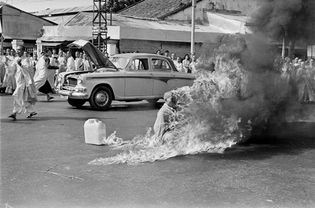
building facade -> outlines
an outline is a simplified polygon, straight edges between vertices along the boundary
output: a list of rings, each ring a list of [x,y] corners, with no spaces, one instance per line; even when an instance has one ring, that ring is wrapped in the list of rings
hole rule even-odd
[[[12,6],[4,3],[0,3],[1,21],[1,26],[0,30],[2,39],[2,46],[1,44],[2,49],[7,48],[11,48],[15,49],[19,45],[25,46],[28,51],[31,52],[36,48],[36,42],[37,38],[41,37],[43,33],[43,26],[52,26],[57,24],[50,21],[23,11]]]

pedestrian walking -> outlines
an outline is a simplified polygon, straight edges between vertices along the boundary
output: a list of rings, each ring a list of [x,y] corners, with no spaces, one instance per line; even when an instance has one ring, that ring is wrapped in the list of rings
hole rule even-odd
[[[15,60],[14,65],[16,68],[15,78],[16,82],[16,88],[12,96],[13,96],[14,100],[13,101],[13,111],[11,115],[9,115],[9,117],[16,121],[16,119],[17,114],[26,113],[30,114],[26,118],[31,118],[36,115],[37,115],[36,111],[34,110],[34,106],[37,101],[36,90],[33,79],[28,70],[30,66],[28,61],[26,59],[22,59],[22,56],[24,51],[24,47],[22,46],[18,46],[17,51],[18,56]]]
[[[48,80],[49,72],[50,70],[54,70],[58,69],[58,67],[49,65],[50,61],[50,59],[44,55],[39,59],[39,60],[36,66],[36,72],[34,78],[35,86],[37,90],[38,91],[43,93],[46,94],[47,100],[48,101],[52,100],[55,97],[50,96],[50,93],[53,93],[53,90]]]

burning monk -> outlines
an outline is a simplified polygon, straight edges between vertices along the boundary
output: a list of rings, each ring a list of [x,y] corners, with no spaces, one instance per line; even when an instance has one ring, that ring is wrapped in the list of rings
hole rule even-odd
[[[154,127],[154,132],[156,137],[159,141],[161,140],[165,141],[166,133],[172,130],[171,124],[174,120],[175,122],[176,114],[177,99],[172,92],[168,92],[164,94],[164,98],[165,102],[161,109],[158,111],[156,120],[153,129]]]

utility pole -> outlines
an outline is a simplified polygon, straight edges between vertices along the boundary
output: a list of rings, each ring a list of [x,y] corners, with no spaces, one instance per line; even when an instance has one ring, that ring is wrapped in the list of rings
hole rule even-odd
[[[191,49],[190,54],[191,52],[191,57],[195,55],[195,14],[196,0],[192,0],[192,10],[191,25]]]
[[[106,8],[107,4],[107,0],[93,0],[93,20],[92,24],[93,26],[92,30],[93,44],[94,45],[107,56],[107,13]]]
[[[3,35],[1,33],[1,48],[0,55],[4,55],[3,43],[4,39]]]

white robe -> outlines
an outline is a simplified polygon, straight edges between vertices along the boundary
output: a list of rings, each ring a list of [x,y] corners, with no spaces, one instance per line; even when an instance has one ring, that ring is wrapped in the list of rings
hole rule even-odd
[[[37,90],[44,85],[47,80],[48,76],[48,70],[46,66],[44,57],[41,57],[38,61],[36,65],[36,71],[34,77],[35,86]]]
[[[5,63],[6,59],[5,61],[5,56],[2,56],[1,54],[0,59],[0,86],[1,88],[4,80],[4,77],[6,73]]]
[[[55,82],[55,75],[57,71],[58,70],[54,70],[50,69],[48,71],[48,75],[47,80],[49,83],[51,87],[53,87]],[[50,66],[59,67],[59,65],[58,61],[53,58],[50,58]]]
[[[83,60],[84,71],[88,71],[92,70],[92,68],[90,62],[87,60]]]
[[[59,65],[59,69],[58,73],[65,72],[66,70],[66,61],[65,57],[59,57],[58,59]]]
[[[10,56],[8,56],[8,59],[5,65],[6,72],[4,77],[2,86],[6,88],[5,93],[13,93],[14,89],[16,89],[16,87],[15,74],[17,69],[16,68],[15,61],[14,57]]]
[[[21,67],[16,61],[15,63],[16,71],[15,75],[16,83],[16,88],[12,96],[14,97],[13,106],[13,113],[30,113],[34,111],[32,106],[36,103],[37,99],[36,95],[36,91],[33,80],[29,72],[28,68],[30,67],[29,62],[28,63],[25,59],[21,61]]]
[[[162,138],[166,132],[170,130],[170,125],[171,121],[175,119],[175,110],[171,107],[169,106],[165,103],[158,112],[157,115],[157,117],[153,128],[156,137],[162,139]]]
[[[75,70],[78,71],[83,71],[84,69],[83,63],[83,59],[81,58],[76,58],[74,62],[75,64]]]
[[[66,72],[76,71],[75,70],[75,64],[74,59],[71,55],[67,60],[67,67]]]

